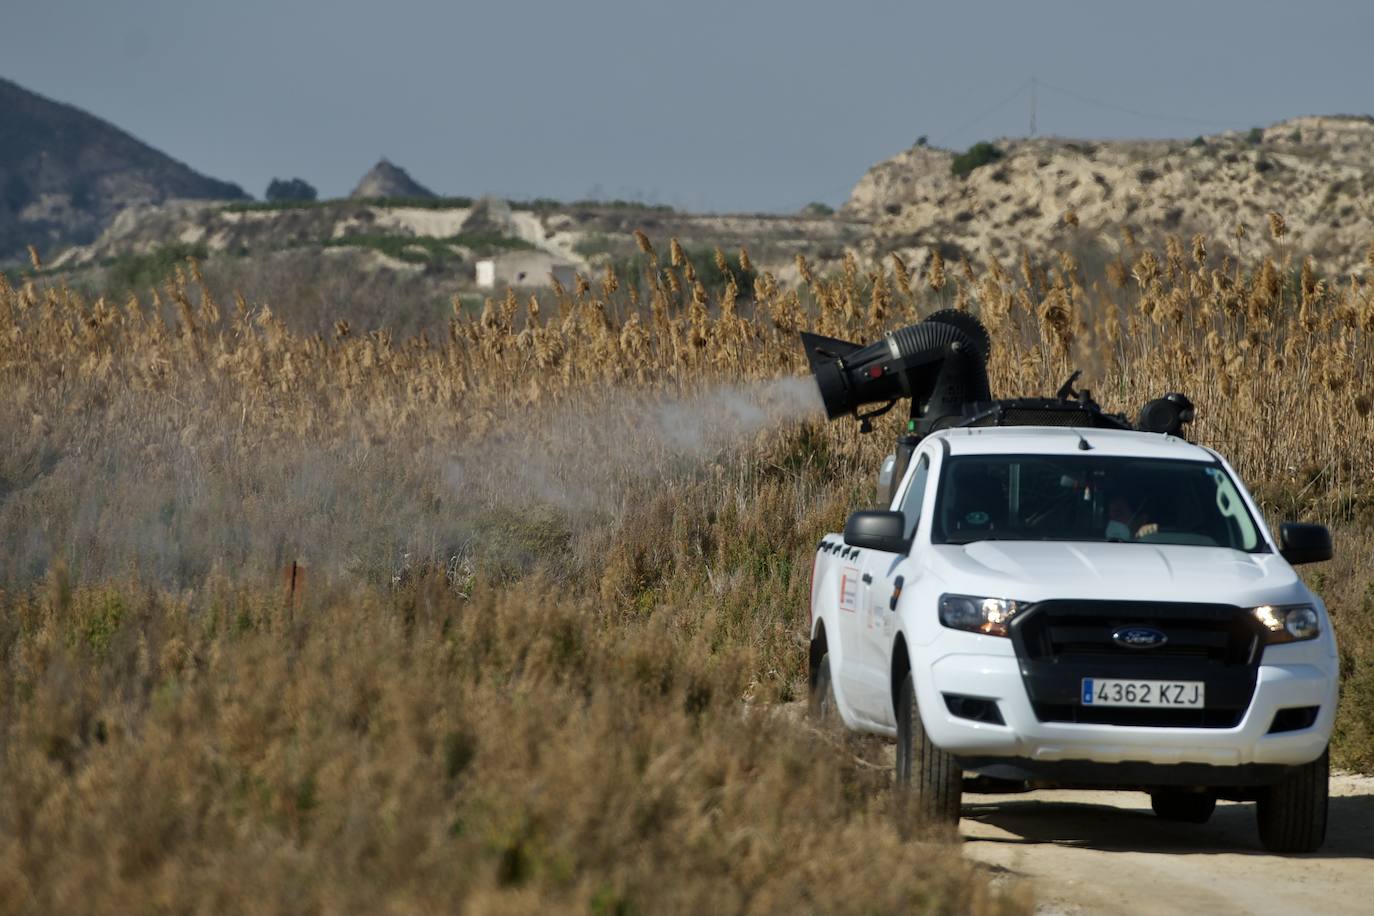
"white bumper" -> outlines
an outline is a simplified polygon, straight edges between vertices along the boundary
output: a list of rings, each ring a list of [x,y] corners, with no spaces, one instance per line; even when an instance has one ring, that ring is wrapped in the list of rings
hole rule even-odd
[[[1098,763],[1203,764],[1229,767],[1250,764],[1298,765],[1318,758],[1329,742],[1337,700],[1337,681],[1333,660],[1315,652],[1302,654],[1303,660],[1260,665],[1252,704],[1235,728],[1170,728],[1039,722],[1028,699],[1015,655],[947,654],[928,666],[917,666],[915,678],[923,725],[936,745],[956,755],[976,758],[1005,757],[1047,762],[1079,760]],[[993,725],[953,716],[943,700],[946,692],[995,700],[1006,725]],[[1276,712],[1284,707],[1320,706],[1315,723],[1307,729],[1268,734]]]

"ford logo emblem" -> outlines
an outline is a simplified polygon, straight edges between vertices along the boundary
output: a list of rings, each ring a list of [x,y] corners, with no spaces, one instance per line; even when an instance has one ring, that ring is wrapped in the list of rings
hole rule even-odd
[[[1112,635],[1112,640],[1118,645],[1132,649],[1151,649],[1161,647],[1167,643],[1168,638],[1165,633],[1155,628],[1142,626],[1130,626],[1117,629]]]

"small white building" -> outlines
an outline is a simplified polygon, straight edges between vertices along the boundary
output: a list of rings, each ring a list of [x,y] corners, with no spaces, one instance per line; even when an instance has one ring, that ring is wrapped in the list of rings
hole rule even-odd
[[[574,284],[575,265],[547,252],[536,250],[507,251],[475,262],[475,283],[481,289],[491,289],[511,287],[543,287],[551,285],[550,277],[556,278],[559,283],[569,288]]]

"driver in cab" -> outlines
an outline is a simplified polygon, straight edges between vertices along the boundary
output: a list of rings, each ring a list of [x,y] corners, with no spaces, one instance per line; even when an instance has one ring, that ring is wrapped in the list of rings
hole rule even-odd
[[[1108,541],[1129,541],[1142,539],[1159,531],[1159,524],[1149,519],[1147,511],[1149,500],[1147,496],[1122,492],[1112,497],[1108,504],[1108,522],[1106,527],[1105,536]]]

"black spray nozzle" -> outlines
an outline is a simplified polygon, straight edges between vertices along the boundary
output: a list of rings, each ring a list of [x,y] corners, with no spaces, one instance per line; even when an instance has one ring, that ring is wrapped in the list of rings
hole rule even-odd
[[[1141,431],[1153,432],[1181,437],[1184,426],[1194,420],[1195,408],[1191,401],[1183,394],[1175,392],[1149,402],[1142,408],[1136,425]]]
[[[860,407],[911,398],[911,417],[919,417],[929,426],[943,417],[961,413],[965,404],[990,400],[986,364],[991,342],[986,330],[976,318],[965,312],[947,310],[935,313],[917,324],[888,333],[880,340],[864,345],[803,332],[801,336],[812,373],[817,381],[828,418],[857,414]]]

